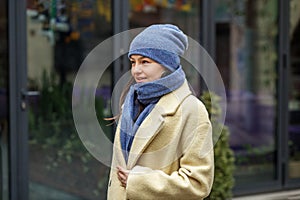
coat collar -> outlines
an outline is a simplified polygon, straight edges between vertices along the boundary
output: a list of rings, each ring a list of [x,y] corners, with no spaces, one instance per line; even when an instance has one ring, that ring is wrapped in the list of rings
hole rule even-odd
[[[176,90],[162,97],[157,104],[156,107],[159,108],[162,116],[170,115],[174,114],[181,103],[187,96],[191,94],[191,93],[187,80],[185,80],[181,87],[180,87]]]
[[[137,132],[133,141],[131,149],[128,160],[127,167],[129,169],[133,168],[136,163],[138,159],[142,154],[145,149],[150,143],[161,129],[164,122],[164,117],[168,115],[173,115],[176,111],[181,103],[185,98],[191,94],[191,93],[186,79],[182,86],[176,90],[162,97],[150,113],[143,122],[139,128]]]

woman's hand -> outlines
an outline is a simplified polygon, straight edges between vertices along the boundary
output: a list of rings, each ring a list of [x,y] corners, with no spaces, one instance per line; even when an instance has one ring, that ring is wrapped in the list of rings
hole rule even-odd
[[[128,176],[130,171],[123,168],[119,166],[117,168],[118,171],[117,172],[118,178],[121,183],[122,186],[126,188]]]

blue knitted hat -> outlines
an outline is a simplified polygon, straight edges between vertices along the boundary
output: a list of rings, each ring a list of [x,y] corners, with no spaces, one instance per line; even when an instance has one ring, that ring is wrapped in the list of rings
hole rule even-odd
[[[155,24],[157,25],[152,25],[143,30],[143,31],[134,38],[130,45],[129,54],[128,52],[128,57],[135,54],[144,56],[149,58],[161,64],[165,67],[171,71],[175,71],[180,65],[180,58],[184,53],[188,46],[188,41],[187,37],[177,26],[170,24]]]

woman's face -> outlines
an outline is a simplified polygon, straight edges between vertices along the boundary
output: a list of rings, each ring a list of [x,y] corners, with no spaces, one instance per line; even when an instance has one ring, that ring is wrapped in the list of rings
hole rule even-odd
[[[151,59],[140,55],[133,55],[130,57],[131,65],[131,73],[137,83],[148,82],[150,82],[161,78],[162,75],[166,70],[163,66]]]

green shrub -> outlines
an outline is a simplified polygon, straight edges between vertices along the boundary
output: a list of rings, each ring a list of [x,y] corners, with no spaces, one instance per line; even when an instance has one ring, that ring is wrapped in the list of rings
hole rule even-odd
[[[29,111],[29,141],[31,145],[37,145],[50,151],[55,151],[55,162],[58,162],[62,160],[72,161],[75,156],[79,156],[83,160],[90,160],[92,157],[86,149],[80,139],[76,131],[72,115],[72,83],[66,82],[63,84],[59,84],[58,78],[53,73],[49,75],[44,71],[41,81],[41,84],[38,88],[40,92],[40,95],[37,101],[31,107]],[[104,100],[100,97],[96,97],[95,102],[95,108],[100,125],[109,138],[112,132],[111,127],[106,126],[107,122],[105,121],[103,112],[104,108]]]
[[[205,105],[209,113],[213,129],[214,152],[215,162],[215,172],[214,181],[211,193],[206,199],[219,200],[231,199],[232,195],[232,189],[234,185],[234,179],[233,175],[234,167],[234,156],[233,152],[230,148],[229,143],[229,135],[230,133],[229,128],[219,122],[218,119],[222,113],[220,104],[220,100],[221,100],[219,96],[213,93],[209,92],[204,92],[200,98]],[[221,129],[221,134],[219,132]]]

